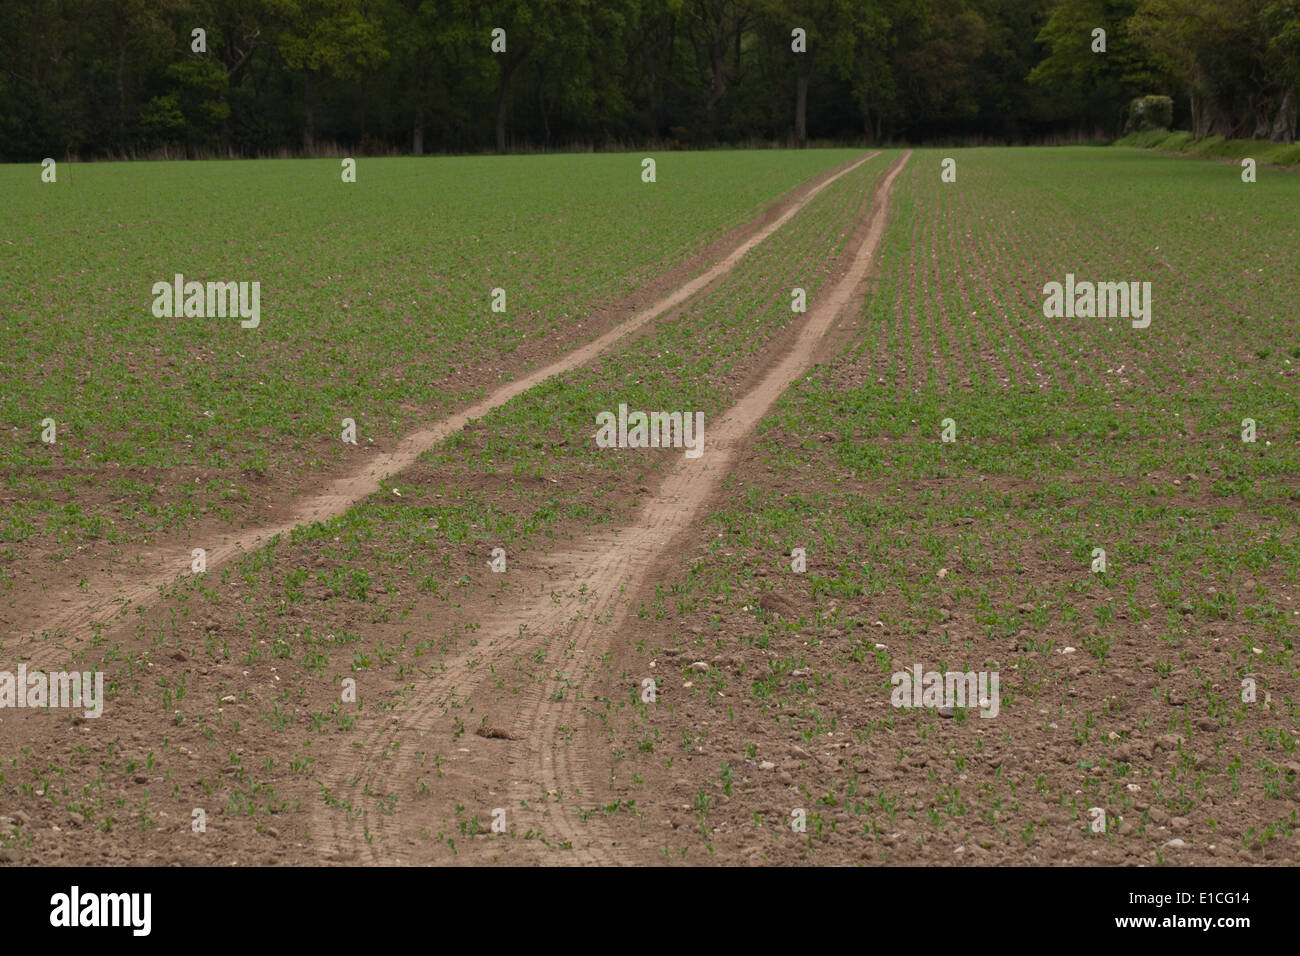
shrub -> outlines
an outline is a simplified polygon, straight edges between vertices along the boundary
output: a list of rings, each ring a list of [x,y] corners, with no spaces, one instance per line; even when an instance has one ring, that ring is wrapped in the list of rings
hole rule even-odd
[[[1173,102],[1169,96],[1144,96],[1130,101],[1129,124],[1131,129],[1138,131],[1157,129],[1168,129],[1172,123],[1173,111]]]

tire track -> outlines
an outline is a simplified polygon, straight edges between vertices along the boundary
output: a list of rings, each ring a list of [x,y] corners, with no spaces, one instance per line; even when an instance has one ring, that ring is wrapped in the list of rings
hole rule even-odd
[[[323,491],[299,505],[286,519],[250,530],[219,535],[215,545],[206,549],[206,567],[209,572],[302,526],[339,516],[359,501],[380,490],[384,479],[407,468],[422,454],[464,426],[551,377],[587,363],[652,320],[675,309],[734,268],[743,257],[793,217],[826,187],[879,154],[874,151],[830,174],[785,201],[785,211],[768,220],[719,261],[648,308],[642,310],[589,343],[565,354],[555,361],[497,389],[478,402],[404,438],[392,452],[383,454],[351,473],[330,481]],[[97,624],[105,625],[131,608],[147,607],[157,601],[163,589],[184,577],[192,555],[188,545],[147,552],[162,567],[173,569],[146,574],[128,584],[93,582],[84,590],[72,586],[46,599],[55,609],[43,618],[38,627],[8,647],[15,657],[39,668],[55,665],[57,650],[67,650],[64,639],[46,639],[63,631],[66,638],[74,639]]]
[[[853,302],[858,301],[884,232],[893,183],[912,155],[909,150],[894,164],[876,189],[864,234],[843,277],[812,304],[796,342],[710,430],[708,452],[698,460],[683,459],[648,498],[634,525],[595,536],[580,548],[547,556],[552,578],[533,598],[536,604],[498,612],[483,621],[482,633],[503,635],[492,647],[497,664],[530,650],[545,650],[546,679],[536,680],[513,706],[504,755],[499,743],[472,738],[465,757],[454,760],[455,772],[480,784],[507,812],[508,826],[542,832],[547,844],[564,846],[563,858],[536,855],[523,839],[472,840],[460,863],[511,858],[518,853],[536,862],[603,865],[621,861],[601,814],[589,756],[590,725],[585,702],[596,681],[592,670],[629,611],[629,598],[646,585],[657,562],[672,551],[679,536],[691,533],[722,480],[731,473],[752,429],[798,376],[809,367],[825,335]],[[459,687],[466,689],[465,699],[486,722],[500,699],[486,675],[480,647],[449,660],[398,724],[388,724],[393,737],[431,734],[450,712],[445,706]],[[362,862],[387,863],[417,846],[410,820],[373,819],[375,839],[365,841]],[[386,772],[362,770],[368,786],[380,794],[397,787],[399,803],[413,791],[414,748],[403,746],[382,766]],[[348,816],[322,809],[317,813],[335,853],[355,839]]]

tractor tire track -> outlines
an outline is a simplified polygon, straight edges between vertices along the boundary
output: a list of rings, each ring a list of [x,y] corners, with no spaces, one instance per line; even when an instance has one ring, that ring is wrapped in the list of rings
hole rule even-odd
[[[829,185],[879,154],[873,151],[789,195],[775,215],[768,213],[760,226],[719,261],[648,308],[642,310],[589,343],[576,348],[555,361],[494,390],[487,397],[404,438],[392,452],[380,455],[355,471],[330,481],[321,492],[303,502],[285,519],[250,530],[217,535],[215,544],[206,548],[206,568],[209,572],[300,527],[338,517],[364,498],[380,490],[383,480],[410,466],[422,454],[465,426],[549,378],[585,364],[658,317],[674,310],[735,267],[747,253],[784,225]],[[58,651],[69,651],[67,640],[80,640],[96,625],[107,625],[130,608],[148,607],[157,601],[163,589],[185,577],[191,558],[191,546],[147,550],[152,566],[171,569],[150,572],[127,584],[97,580],[83,588],[69,587],[44,599],[52,607],[34,630],[14,632],[19,639],[8,646],[14,657],[36,668],[56,666]]]
[[[739,401],[710,426],[708,453],[696,460],[684,459],[648,497],[634,525],[595,536],[579,548],[547,556],[551,579],[533,596],[535,604],[499,612],[483,620],[482,633],[493,639],[494,666],[531,651],[545,651],[545,675],[510,705],[513,711],[504,721],[493,716],[501,698],[489,681],[482,647],[458,655],[422,689],[420,699],[383,729],[381,740],[407,738],[393,759],[370,760],[356,777],[377,793],[396,792],[401,806],[414,789],[415,758],[409,740],[443,731],[453,705],[491,722],[494,730],[507,730],[502,741],[470,736],[463,756],[451,761],[455,773],[478,783],[495,803],[473,809],[484,818],[496,807],[506,810],[508,828],[542,833],[546,846],[563,848],[548,855],[532,850],[537,841],[506,838],[469,841],[469,852],[458,851],[458,862],[508,861],[608,865],[622,861],[602,817],[590,759],[592,723],[586,709],[597,681],[593,669],[631,607],[629,599],[649,583],[653,567],[673,550],[679,535],[691,534],[723,479],[731,473],[753,428],[798,376],[810,366],[827,333],[861,295],[885,229],[892,185],[912,154],[909,150],[895,163],[877,186],[863,236],[838,282],[811,305],[796,342]],[[372,838],[357,848],[364,863],[407,862],[417,845],[414,820],[366,815]],[[316,819],[324,825],[326,858],[355,861],[351,846],[357,842],[348,816],[322,807]],[[339,766],[338,773],[346,777],[354,768]]]

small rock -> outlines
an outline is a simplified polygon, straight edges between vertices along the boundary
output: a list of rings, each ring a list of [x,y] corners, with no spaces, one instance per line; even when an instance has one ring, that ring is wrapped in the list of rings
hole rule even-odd
[[[709,664],[703,661],[695,661],[690,666],[690,670],[699,673],[706,673],[709,669]]]
[[[1076,653],[1077,649],[1071,646],[1067,646],[1062,649],[1062,655],[1068,655]]]
[[[770,761],[764,760],[759,763],[758,766],[760,770],[770,770],[774,769],[776,765]]]
[[[955,717],[955,707],[947,706],[942,706],[937,709],[937,711],[940,717],[951,718]]]

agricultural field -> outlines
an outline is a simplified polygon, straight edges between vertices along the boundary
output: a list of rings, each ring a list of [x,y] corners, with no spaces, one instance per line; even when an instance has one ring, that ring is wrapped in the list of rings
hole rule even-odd
[[[779,157],[761,154],[683,155],[652,192],[642,190],[635,160],[619,156],[455,158],[429,162],[382,158],[364,163],[355,183],[343,183],[338,161],[95,164],[65,168],[56,189],[42,189],[26,167],[0,167],[0,185],[9,201],[1,214],[5,429],[11,440],[0,446],[6,500],[0,527],[2,587],[9,593],[43,584],[42,574],[91,578],[107,555],[290,515],[294,498],[390,449],[419,425],[581,345],[698,272],[720,239],[728,246],[773,201],[857,154],[821,150]],[[257,327],[245,328],[246,319],[155,316],[153,284],[177,276],[206,283],[253,278],[261,287]],[[339,441],[345,417],[355,421],[356,444]],[[55,443],[41,440],[45,419],[55,422]],[[496,288],[505,312],[492,310]]]
[[[611,802],[637,800],[645,818],[612,834],[665,855],[740,862],[1289,864],[1300,861],[1295,646],[1300,626],[1300,435],[1296,422],[1300,329],[1296,315],[1299,179],[1280,176],[1264,201],[1246,194],[1232,167],[1091,150],[962,151],[957,185],[934,176],[941,154],[919,152],[900,181],[874,287],[820,367],[788,392],[674,570],[638,597],[635,625],[610,663],[614,673],[668,669],[674,687],[693,682],[677,707],[626,708],[592,758],[611,768]],[[1149,328],[1110,319],[1042,320],[1042,285],[1065,274],[1151,280],[1157,291]],[[1000,707],[942,710],[891,708],[891,675],[921,663],[926,670],[999,673]],[[791,842],[786,821],[793,807],[807,808],[807,837]],[[806,548],[807,573],[792,574],[790,552]],[[1242,442],[1243,418],[1268,431]],[[942,441],[944,420],[955,424],[955,441]],[[1106,572],[1092,573],[1101,548]]]
[[[351,185],[330,160],[72,165],[46,190],[27,167],[0,167],[8,204],[0,275],[4,504],[0,527],[0,640],[11,666],[103,672],[102,716],[45,708],[6,710],[0,723],[0,862],[195,864],[1121,864],[1300,863],[1295,640],[1300,629],[1299,176],[1266,168],[1248,185],[1236,167],[1129,148],[685,152],[660,154],[653,183],[632,154],[362,161]],[[151,287],[173,278],[261,281],[261,319],[156,316]],[[694,445],[605,447],[600,422],[624,407],[701,416]],[[1127,316],[1047,315],[1047,285],[1150,283]],[[899,679],[916,671],[988,676],[962,705],[898,702]]]

